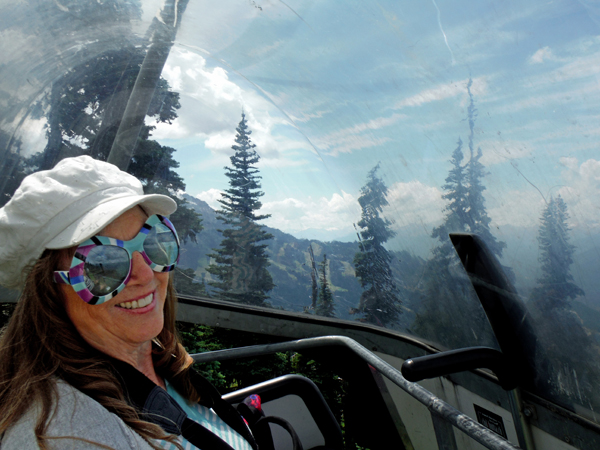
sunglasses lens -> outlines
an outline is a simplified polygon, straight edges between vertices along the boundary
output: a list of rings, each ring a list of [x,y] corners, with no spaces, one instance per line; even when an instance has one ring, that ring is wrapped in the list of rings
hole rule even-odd
[[[177,260],[179,252],[179,249],[176,238],[172,231],[167,226],[162,223],[154,225],[150,231],[144,243],[144,250],[146,254],[155,265],[168,266],[174,264]]]
[[[130,264],[128,253],[124,248],[106,245],[100,245],[92,249],[86,257],[85,268],[85,282],[89,291],[96,296],[101,296],[106,295],[112,292],[121,285],[126,278],[129,272]]]

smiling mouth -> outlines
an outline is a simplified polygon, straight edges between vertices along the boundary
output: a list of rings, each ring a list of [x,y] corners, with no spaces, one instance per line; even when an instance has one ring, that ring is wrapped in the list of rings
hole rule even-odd
[[[123,308],[130,309],[135,309],[142,308],[149,305],[152,302],[153,298],[153,293],[149,293],[146,297],[136,300],[128,302],[119,303],[118,306]]]

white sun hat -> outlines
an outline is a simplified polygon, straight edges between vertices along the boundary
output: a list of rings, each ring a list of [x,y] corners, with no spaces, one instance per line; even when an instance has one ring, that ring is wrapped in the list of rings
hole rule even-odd
[[[76,246],[95,235],[124,212],[140,204],[148,215],[158,214],[168,215],[174,212],[177,206],[174,200],[167,196],[158,194],[144,195],[141,182],[133,176],[108,163],[96,160],[86,155],[62,160],[51,170],[37,172],[26,177],[7,204],[0,211],[0,284],[10,288],[18,288],[24,283],[27,267],[40,257],[45,249],[62,249]]]

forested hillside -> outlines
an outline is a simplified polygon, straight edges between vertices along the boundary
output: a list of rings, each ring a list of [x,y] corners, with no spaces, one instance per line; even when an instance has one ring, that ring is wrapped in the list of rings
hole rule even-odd
[[[271,292],[268,302],[274,307],[280,307],[290,311],[302,311],[311,307],[311,262],[308,249],[311,244],[315,259],[318,263],[327,255],[329,283],[334,296],[336,307],[336,318],[355,319],[351,311],[358,306],[362,290],[356,277],[353,262],[355,255],[359,248],[357,242],[323,242],[315,240],[298,239],[277,229],[265,227],[266,231],[274,236],[267,243],[267,251],[271,265],[268,269],[276,286]],[[193,269],[197,282],[210,280],[210,276],[205,269],[210,263],[209,253],[218,246],[222,238],[217,229],[222,229],[223,225],[216,217],[216,212],[203,201],[185,194],[188,205],[202,215],[204,229],[198,234],[196,243],[189,241],[184,244],[180,265],[184,269]],[[424,261],[406,252],[393,252],[392,269],[401,291],[406,319],[411,317],[411,299],[417,295],[419,281],[422,274]]]

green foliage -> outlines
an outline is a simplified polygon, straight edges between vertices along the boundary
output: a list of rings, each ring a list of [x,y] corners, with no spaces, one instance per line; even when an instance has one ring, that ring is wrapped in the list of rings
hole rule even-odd
[[[213,338],[214,329],[201,325],[194,325],[182,322],[177,322],[178,332],[184,346],[189,354],[201,353],[209,351],[221,350],[223,348],[220,343]],[[214,385],[219,388],[225,388],[227,383],[226,378],[220,371],[221,363],[217,361],[202,364],[202,367],[196,366],[200,373]]]
[[[368,173],[367,182],[361,189],[361,194],[358,200],[362,210],[361,219],[358,223],[360,230],[360,238],[359,249],[354,258],[354,264],[356,276],[360,281],[363,290],[358,307],[352,312],[363,315],[363,321],[382,326],[387,326],[398,322],[399,316],[401,314],[399,292],[391,270],[392,257],[383,245],[396,234],[391,229],[392,222],[380,216],[384,207],[388,205],[387,196],[388,188],[377,174],[380,165],[378,164]]]
[[[355,443],[352,430],[345,430],[344,410],[352,400],[348,395],[348,383],[335,372],[331,365],[321,361],[323,355],[318,353],[318,358],[311,355],[289,352],[253,358],[198,364],[195,367],[224,393],[240,389],[287,374],[298,374],[311,379],[319,388],[336,419],[341,425],[347,450],[361,449]],[[272,337],[232,330],[216,329],[200,325],[178,322],[178,328],[185,347],[191,354],[200,352],[271,343],[275,341]]]
[[[263,204],[259,200],[264,194],[260,189],[260,177],[255,166],[260,159],[250,138],[251,132],[248,128],[244,113],[237,129],[235,143],[232,147],[234,154],[230,159],[233,167],[225,167],[230,187],[223,194],[219,201],[222,207],[217,216],[227,228],[220,230],[223,237],[219,248],[213,249],[215,253],[208,255],[216,261],[205,269],[216,278],[208,284],[216,289],[216,295],[220,298],[252,305],[267,305],[268,293],[275,286],[268,270],[270,264],[266,252],[267,245],[259,243],[273,238],[256,222],[270,216],[256,214]]]
[[[568,301],[584,295],[583,290],[574,283],[574,279],[570,272],[570,267],[573,262],[572,257],[576,247],[569,243],[569,232],[567,207],[560,195],[556,198],[551,198],[542,214],[538,238],[540,254],[539,258],[542,273],[538,281],[538,286],[532,291],[531,298],[541,310],[560,309],[565,309],[570,306]]]
[[[227,361],[216,363],[199,364],[195,367],[209,378],[219,380],[216,384],[223,392],[228,392],[249,386],[289,373],[290,368],[289,363],[290,356],[286,353],[277,353],[277,354],[259,357]],[[184,345],[190,354],[245,346],[264,344],[274,342],[270,339],[259,335],[232,330],[227,330],[186,323],[178,321],[178,328]]]
[[[316,314],[327,317],[335,317],[335,302],[327,278],[327,270],[328,262],[325,253],[323,256],[323,262],[319,264],[320,274],[320,286],[318,290],[318,301],[315,310]]]

